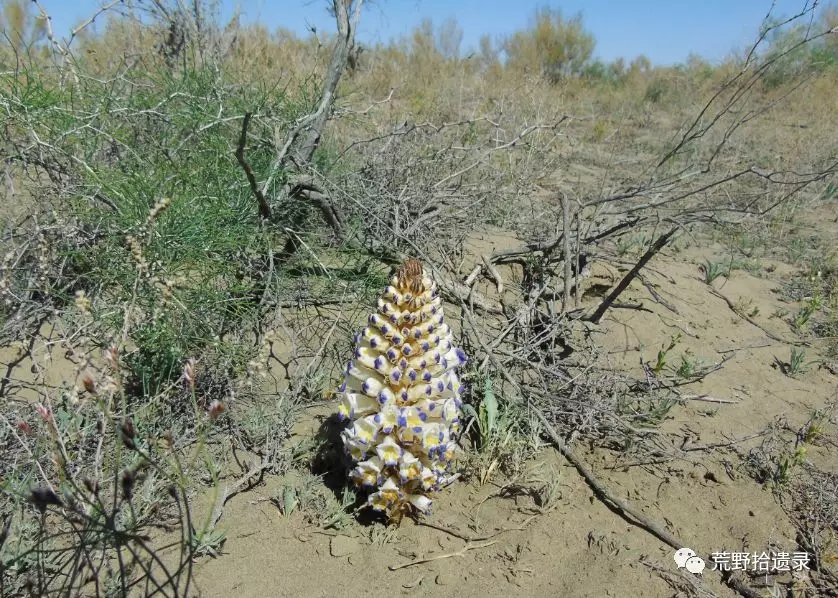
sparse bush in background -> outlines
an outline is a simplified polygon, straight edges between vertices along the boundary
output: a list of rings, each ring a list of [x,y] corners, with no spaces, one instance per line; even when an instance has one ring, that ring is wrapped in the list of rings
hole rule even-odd
[[[551,83],[556,83],[565,78],[582,74],[592,55],[595,45],[595,38],[584,28],[581,15],[568,18],[564,17],[560,10],[547,7],[537,9],[533,19],[533,23],[527,31],[515,33],[505,41],[504,50],[506,57],[506,65],[509,69],[521,72],[529,72],[544,78]]]

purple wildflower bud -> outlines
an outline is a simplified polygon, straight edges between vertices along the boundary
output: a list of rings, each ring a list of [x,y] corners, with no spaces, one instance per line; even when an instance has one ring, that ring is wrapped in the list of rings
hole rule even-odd
[[[427,331],[429,334],[433,332],[435,328],[433,324],[431,324],[430,326],[429,324]]]
[[[431,396],[432,394],[432,388],[429,384],[425,389],[425,393],[427,396]]]
[[[382,356],[377,356],[374,361],[374,367],[377,371],[378,370],[382,369],[384,365],[384,360],[380,357]]]
[[[385,322],[384,324],[382,324],[380,329],[381,329],[382,334],[387,334],[389,330],[389,328]]]
[[[403,390],[400,395],[401,399],[406,402],[408,400],[409,396],[408,392],[407,390]]]
[[[386,435],[387,435],[391,434],[393,429],[392,426],[386,426],[382,428],[382,432]]]
[[[399,362],[399,367],[403,370],[407,369],[408,364],[406,360],[407,359],[402,358]]]
[[[368,318],[368,323],[373,324],[375,324],[376,319],[374,314],[371,314]]]
[[[342,382],[338,389],[339,393],[340,391],[341,393],[346,391],[347,385],[345,381],[343,382]]]
[[[423,375],[423,380],[427,382],[430,382],[432,378],[432,376],[430,372],[426,371],[425,372]]]
[[[407,423],[406,415],[402,413],[400,413],[397,419],[397,425],[398,425],[402,427],[406,427]]]
[[[417,375],[415,371],[413,370],[412,370],[408,373],[408,377],[409,377],[411,381],[416,381]]]
[[[436,407],[436,404],[432,402],[431,402],[428,407],[429,411],[434,411]]]
[[[401,337],[397,335],[393,337],[392,341],[395,346],[399,346],[401,345],[403,341]]]
[[[421,421],[426,422],[427,420],[427,415],[424,411],[420,411],[419,413],[419,417]]]
[[[388,304],[385,302],[383,302],[380,309],[382,313],[387,314],[389,310]]]
[[[429,351],[430,347],[429,343],[427,341],[423,341],[421,344],[422,350],[425,352]]]
[[[417,434],[422,432],[422,427],[420,426],[414,426],[412,429],[414,433],[418,433]]]
[[[377,398],[378,402],[382,405],[386,403],[387,399],[387,398],[386,394],[382,391],[378,394]]]
[[[391,324],[397,325],[398,323],[398,317],[395,315],[397,314],[393,314],[389,316],[389,320]]]
[[[436,306],[432,306],[430,312],[434,315],[437,313],[438,309]]]
[[[381,415],[379,414],[375,414],[373,420],[377,423],[381,423]]]
[[[436,385],[437,389],[438,392],[442,392],[444,389],[444,385],[442,381],[440,380],[438,380]]]
[[[450,391],[453,391],[453,385],[452,381],[449,380],[449,381],[446,386],[446,389]]]
[[[401,376],[401,372],[398,370],[394,370],[391,375],[392,380],[396,382],[400,381]]]
[[[420,363],[420,367],[421,369],[425,369],[427,366],[427,361],[426,359],[422,359]]]
[[[465,364],[468,360],[468,359],[465,353],[461,348],[457,348],[455,351],[458,358],[460,362],[460,365]]]
[[[364,381],[361,387],[361,391],[365,394],[369,393],[370,386],[368,382],[369,381]]]
[[[414,332],[414,336],[417,340],[421,338],[422,334],[421,330],[417,328]]]
[[[393,348],[389,348],[387,352],[387,356],[391,361],[395,360],[398,356],[398,353]]]
[[[371,338],[369,341],[369,343],[372,348],[376,348],[378,344],[377,340],[375,338]]]
[[[412,351],[412,349],[410,345],[405,345],[402,350],[402,353],[405,355],[410,355],[410,354]]]

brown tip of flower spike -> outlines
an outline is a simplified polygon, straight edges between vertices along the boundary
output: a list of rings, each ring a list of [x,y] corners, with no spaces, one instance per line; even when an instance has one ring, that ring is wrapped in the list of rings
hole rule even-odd
[[[409,291],[415,294],[421,293],[424,289],[424,285],[422,280],[423,276],[423,267],[421,261],[411,258],[407,258],[403,263],[398,270],[397,277],[399,290],[404,291]]]
[[[455,346],[452,331],[444,319],[443,308],[436,284],[418,259],[406,259],[393,275],[377,302],[377,310],[370,314],[366,326],[357,336],[353,359],[347,364],[338,414],[340,419],[352,424],[341,433],[345,449],[355,465],[349,475],[358,486],[370,490],[367,505],[394,520],[409,512],[429,513],[432,494],[452,481],[452,466],[457,454],[456,437],[460,429],[461,407],[461,384],[456,370],[468,360],[462,350]]]

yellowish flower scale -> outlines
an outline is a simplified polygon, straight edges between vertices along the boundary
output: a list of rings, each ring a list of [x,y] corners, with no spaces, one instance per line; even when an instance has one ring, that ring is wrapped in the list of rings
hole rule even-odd
[[[367,505],[395,519],[409,512],[430,513],[431,494],[449,483],[453,461],[457,455],[456,436],[460,428],[462,386],[456,370],[468,361],[463,351],[455,346],[451,330],[445,322],[442,303],[435,283],[417,260],[406,260],[377,302],[377,311],[369,316],[367,326],[357,336],[353,359],[347,364],[337,416],[348,424],[341,434],[345,449],[355,466],[348,475],[358,487],[370,490]]]

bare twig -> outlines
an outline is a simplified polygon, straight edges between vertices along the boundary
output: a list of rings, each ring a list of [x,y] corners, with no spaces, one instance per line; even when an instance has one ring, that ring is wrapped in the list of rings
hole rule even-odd
[[[470,536],[448,527],[421,520],[416,523],[419,525],[432,528],[443,532],[467,542],[471,543],[489,540],[502,534],[512,531],[524,531],[526,527],[537,515],[528,517],[519,527],[503,528],[492,533],[477,537]]]
[[[274,466],[274,463],[270,461],[264,461],[259,465],[254,467],[240,478],[236,483],[229,487],[226,487],[224,491],[219,494],[212,511],[209,528],[211,530],[217,525],[223,514],[223,510],[225,505],[228,500],[240,492],[248,484],[249,484],[254,476],[261,475],[266,470]]]
[[[263,191],[259,187],[252,169],[244,157],[244,151],[247,140],[247,130],[252,114],[248,112],[244,116],[241,131],[235,155],[239,164],[245,172],[251,189],[258,202],[260,217],[269,221],[272,215],[272,211],[266,199]]]
[[[569,203],[565,194],[560,192],[560,198],[563,216],[563,227],[564,255],[564,269],[562,315],[566,313],[569,308],[570,303],[571,275],[570,226],[570,212]],[[579,275],[577,265],[577,276]]]
[[[669,231],[658,238],[648,249],[633,268],[629,271],[615,288],[603,301],[589,319],[592,323],[599,323],[605,313],[638,274],[643,267],[651,260],[651,258],[663,248],[680,228],[679,226],[675,226]]]
[[[486,548],[495,544],[497,544],[497,541],[492,541],[481,544],[468,544],[463,548],[455,552],[429,557],[421,558],[399,565],[389,565],[389,570],[394,571],[417,565],[444,559],[463,556],[469,551],[472,550]]]

